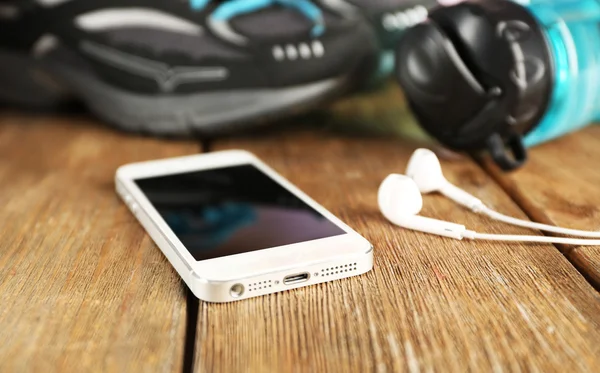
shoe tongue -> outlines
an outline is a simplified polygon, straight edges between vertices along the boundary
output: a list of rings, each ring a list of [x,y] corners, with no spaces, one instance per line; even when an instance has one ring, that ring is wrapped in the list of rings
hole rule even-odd
[[[234,28],[246,35],[263,39],[270,39],[275,36],[278,38],[291,38],[310,33],[314,23],[300,13],[293,9],[274,7],[267,7],[255,12],[237,17],[230,21]],[[223,1],[231,1],[229,0],[220,0]]]

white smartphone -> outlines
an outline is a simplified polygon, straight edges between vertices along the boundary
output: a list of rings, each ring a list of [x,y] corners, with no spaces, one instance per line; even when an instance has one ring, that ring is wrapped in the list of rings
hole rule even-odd
[[[229,302],[363,274],[371,270],[373,265],[373,247],[369,242],[249,152],[238,150],[226,151],[125,165],[118,169],[116,175],[116,190],[194,294],[201,300],[212,302]]]

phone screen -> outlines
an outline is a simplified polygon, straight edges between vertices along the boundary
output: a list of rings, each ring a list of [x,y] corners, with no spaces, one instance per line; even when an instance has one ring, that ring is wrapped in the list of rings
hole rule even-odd
[[[191,254],[197,260],[203,260],[314,240],[345,234],[346,232],[261,171],[253,165],[240,165],[229,167],[134,180],[138,186]]]

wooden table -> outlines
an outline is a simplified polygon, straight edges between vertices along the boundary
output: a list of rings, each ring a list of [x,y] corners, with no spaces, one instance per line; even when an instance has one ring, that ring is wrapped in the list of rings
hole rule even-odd
[[[388,136],[372,137],[343,135],[326,126],[300,126],[208,142],[151,139],[119,133],[86,118],[35,116],[5,112],[0,118],[0,372],[193,372],[432,372],[481,371],[600,372],[600,247],[461,242],[394,228],[382,218],[375,203],[379,183],[389,173],[402,172],[415,144]],[[211,304],[195,301],[173,269],[113,191],[114,170],[123,163],[239,147],[254,152],[370,240],[376,248],[374,270],[363,276],[229,304]],[[447,177],[506,214],[537,221],[600,230],[600,171],[600,127],[593,127],[533,150],[529,164],[518,172],[504,175],[486,160],[443,161]],[[426,196],[423,215],[464,223],[472,229],[495,233],[532,233],[527,230],[495,223],[456,206],[440,196]],[[331,110],[356,116],[352,109],[376,120],[396,109],[394,100],[378,99],[362,105],[342,104]]]

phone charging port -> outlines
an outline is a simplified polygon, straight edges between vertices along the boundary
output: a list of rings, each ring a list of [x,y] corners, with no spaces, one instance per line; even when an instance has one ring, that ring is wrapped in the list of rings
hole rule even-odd
[[[290,275],[285,277],[283,281],[284,285],[291,285],[307,281],[310,277],[309,273],[305,272],[305,273]]]

